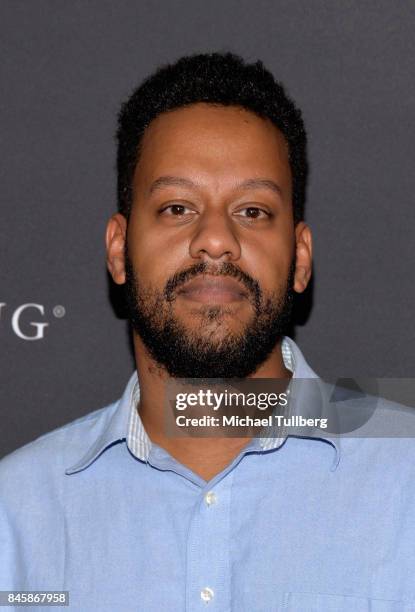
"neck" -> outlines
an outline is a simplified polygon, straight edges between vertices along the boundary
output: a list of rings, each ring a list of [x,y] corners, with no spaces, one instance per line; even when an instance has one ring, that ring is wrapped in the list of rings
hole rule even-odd
[[[250,441],[250,438],[222,437],[171,437],[166,434],[164,413],[165,407],[165,389],[170,377],[166,370],[154,362],[138,335],[134,334],[134,349],[140,389],[140,399],[138,410],[144,427],[151,441],[163,448],[173,457],[206,481],[210,480],[227,466]],[[249,378],[291,378],[291,373],[285,366],[282,356],[280,340],[275,346],[271,354]]]

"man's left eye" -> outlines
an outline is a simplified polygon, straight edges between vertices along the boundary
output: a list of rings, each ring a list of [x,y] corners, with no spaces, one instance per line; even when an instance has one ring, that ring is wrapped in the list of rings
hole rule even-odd
[[[249,206],[237,212],[236,214],[242,214],[240,215],[246,218],[253,219],[255,219],[266,218],[270,216],[270,213],[260,208],[252,206]],[[243,214],[241,213],[246,213],[247,214]]]

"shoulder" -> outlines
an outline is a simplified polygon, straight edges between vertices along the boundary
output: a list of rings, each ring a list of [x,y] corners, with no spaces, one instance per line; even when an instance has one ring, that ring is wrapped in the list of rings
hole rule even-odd
[[[351,422],[351,431],[345,431],[341,437],[342,456],[345,461],[356,468],[359,466],[369,472],[399,477],[401,482],[403,477],[413,480],[415,460],[415,409],[389,400],[371,396],[363,401],[354,403],[355,417]],[[361,419],[358,418],[359,412],[363,415]]]
[[[1,499],[6,498],[20,488],[29,488],[34,485],[42,486],[46,481],[50,484],[53,477],[64,473],[65,469],[77,461],[101,434],[118,406],[118,401],[92,412],[50,432],[23,446],[0,460],[0,483]]]

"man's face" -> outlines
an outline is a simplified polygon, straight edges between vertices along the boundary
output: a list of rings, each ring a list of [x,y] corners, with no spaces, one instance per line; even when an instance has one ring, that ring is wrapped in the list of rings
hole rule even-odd
[[[290,316],[293,287],[299,292],[305,288],[309,277],[296,267],[296,245],[305,226],[294,228],[292,202],[292,179],[285,139],[272,123],[242,109],[200,103],[163,114],[152,122],[145,132],[133,182],[133,203],[126,233],[124,273],[113,276],[118,283],[126,280],[129,317],[134,329],[151,355],[173,377],[244,377],[252,374],[271,352],[283,333]],[[304,253],[300,252],[301,265]]]

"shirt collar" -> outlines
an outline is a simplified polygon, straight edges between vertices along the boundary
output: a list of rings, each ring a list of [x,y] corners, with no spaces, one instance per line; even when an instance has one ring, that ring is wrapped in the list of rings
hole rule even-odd
[[[122,396],[119,401],[107,408],[102,409],[101,414],[98,418],[91,423],[92,428],[97,427],[101,431],[97,435],[93,443],[79,461],[70,467],[64,472],[67,474],[72,474],[80,471],[86,468],[106,450],[110,446],[116,443],[125,441],[131,412],[133,405],[135,413],[134,392],[135,388],[138,383],[137,372],[135,371],[130,378]]]
[[[292,378],[297,380],[296,390],[300,389],[306,394],[307,400],[314,395],[314,407],[318,415],[320,405],[318,404],[321,397],[317,391],[317,387],[314,385],[303,384],[305,379],[313,379],[319,381],[319,377],[308,364],[297,344],[286,335],[283,339],[281,346],[285,367],[290,370],[293,374]],[[297,435],[293,436],[289,434],[286,436],[259,438],[254,439],[245,450],[262,450],[266,451],[275,449],[282,445],[287,437],[293,437],[306,438],[310,436]],[[317,436],[313,434],[312,439],[328,443],[335,449],[335,456],[330,468],[332,472],[337,469],[341,455],[341,445],[339,437],[321,433]],[[312,412],[311,404],[313,403],[313,396],[306,409]],[[303,404],[303,400],[297,404],[297,409],[301,410]],[[288,414],[295,414],[296,407],[292,407]]]
[[[138,412],[136,408],[140,397],[140,391],[137,370],[130,377],[121,399],[107,410],[103,409],[102,413],[104,421],[101,425],[101,432],[79,461],[64,472],[69,475],[80,471],[86,468],[92,463],[110,446],[116,443],[126,441],[128,448],[134,456],[143,461],[147,461],[153,444],[145,430]],[[305,379],[312,378],[318,379],[317,374],[310,368],[296,343],[290,338],[286,336],[282,339],[281,349],[285,367],[293,372],[293,378]],[[244,451],[267,451],[275,449],[282,445],[286,438],[282,437],[269,438],[254,438]],[[330,470],[336,470],[340,460],[340,438],[325,435],[315,438],[329,443],[335,448],[335,457]]]

